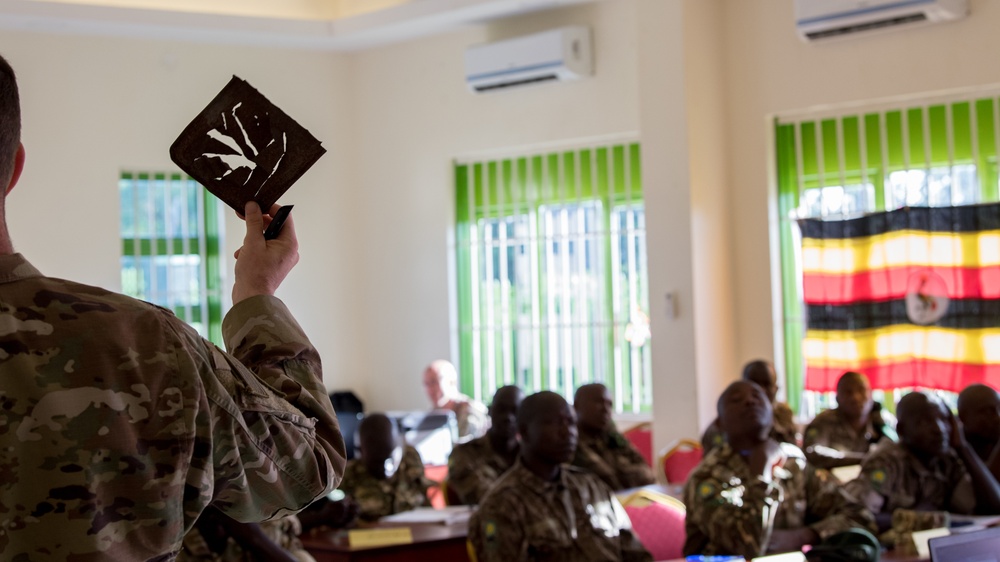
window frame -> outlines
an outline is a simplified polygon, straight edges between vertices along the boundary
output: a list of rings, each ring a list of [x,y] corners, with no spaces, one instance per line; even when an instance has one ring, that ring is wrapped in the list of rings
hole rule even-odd
[[[531,372],[532,386],[554,390],[570,398],[576,387],[587,382],[601,382],[607,385],[619,412],[651,412],[651,372],[648,348],[640,359],[645,372],[640,389],[632,388],[630,370],[622,377],[625,384],[615,385],[615,346],[623,340],[625,325],[619,326],[613,309],[614,281],[612,244],[617,244],[611,219],[621,207],[643,209],[640,150],[638,142],[598,145],[579,149],[488,160],[456,161],[454,165],[456,202],[455,254],[460,385],[463,391],[481,400],[490,400],[493,390],[486,381],[494,381],[496,387],[506,384],[522,384],[516,371],[511,378],[503,378],[498,367],[496,376],[476,376],[488,366],[476,367],[477,345],[481,348],[487,331],[477,319],[475,303],[481,281],[473,268],[477,264],[473,254],[481,248],[478,233],[482,232],[481,221],[525,216],[532,229],[527,242],[531,247],[531,282],[538,297],[532,297],[532,304],[548,302],[545,262],[546,239],[542,226],[546,211],[559,206],[595,203],[598,220],[599,252],[603,314],[612,319],[603,336],[589,336],[606,339],[608,354],[599,361],[601,374],[594,372],[585,380],[575,367],[572,377],[561,376],[550,369],[546,314],[544,310],[533,310],[535,322],[532,336],[534,360],[539,372]],[[634,292],[648,315],[648,277],[636,284]],[[646,263],[645,252],[645,223],[626,233],[634,238],[641,238],[642,263]],[[584,345],[588,358],[598,352]],[[630,368],[635,355],[631,354],[626,359]],[[479,352],[480,364],[485,361]]]

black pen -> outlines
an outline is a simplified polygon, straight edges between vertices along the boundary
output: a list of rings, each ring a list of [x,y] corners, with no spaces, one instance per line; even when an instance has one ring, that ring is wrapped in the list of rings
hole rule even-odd
[[[264,232],[264,236],[265,240],[271,240],[277,238],[285,222],[293,207],[293,205],[286,205],[280,207],[273,217],[271,222]]]

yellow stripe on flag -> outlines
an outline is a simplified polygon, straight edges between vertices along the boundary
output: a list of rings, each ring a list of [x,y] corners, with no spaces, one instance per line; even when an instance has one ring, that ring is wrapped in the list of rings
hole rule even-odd
[[[803,238],[802,243],[802,265],[804,273],[839,274],[848,274],[894,267],[912,266],[981,268],[1000,265],[1000,231],[990,231],[959,233],[948,233],[905,230],[886,234],[866,237],[827,239]]]
[[[848,331],[808,330],[803,341],[803,351],[807,364],[826,367],[856,368],[859,364],[876,360],[890,362],[899,360],[924,359],[939,361],[982,365],[987,364],[1000,364],[1000,328],[970,329],[958,329],[901,325],[866,330]]]

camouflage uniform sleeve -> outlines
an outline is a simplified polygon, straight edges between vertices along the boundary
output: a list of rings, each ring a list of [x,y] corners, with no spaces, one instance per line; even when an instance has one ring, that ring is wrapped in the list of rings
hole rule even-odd
[[[809,463],[818,467],[827,468],[830,464],[831,459],[826,455],[821,452],[817,452],[815,446],[826,447],[831,447],[829,427],[821,417],[817,416],[807,427],[803,436],[803,446],[802,448]]]
[[[877,533],[874,517],[868,509],[852,496],[825,470],[806,466],[806,487],[808,519],[815,522],[809,525],[823,540],[836,533],[858,527]]]
[[[613,490],[619,490],[624,488],[619,481],[617,474],[613,467],[598,453],[585,443],[578,443],[574,458],[572,463],[573,465],[591,472],[599,478]]]
[[[399,494],[407,497],[406,505],[400,505],[400,512],[428,505],[427,491],[434,483],[427,478],[424,465],[418,451],[410,446],[406,446],[403,463],[405,468],[407,494]]]
[[[473,455],[468,446],[460,446],[454,449],[449,458],[449,464],[447,481],[449,487],[457,496],[462,503],[468,505],[478,504],[488,490],[492,482],[485,478],[481,470],[478,470],[480,463]]]
[[[245,522],[262,520],[294,513],[336,487],[343,475],[346,459],[344,442],[323,382],[319,356],[284,304],[274,296],[256,296],[235,305],[223,321],[223,335],[232,355],[228,355],[203,340],[189,345],[192,355],[203,354],[211,372],[201,372],[212,411],[211,427],[198,427],[199,437],[210,448],[204,452],[212,458],[211,482],[205,481],[200,492],[204,494],[215,492],[214,504],[234,519]]]
[[[709,555],[722,554],[741,555],[748,559],[763,555],[769,541],[781,496],[780,487],[757,478],[744,483],[734,478],[720,478],[708,471],[696,471],[685,486],[684,503],[688,508],[685,525],[687,534],[684,550],[684,555],[703,554]]]
[[[882,512],[897,478],[896,471],[893,464],[884,456],[876,453],[863,461],[861,471],[858,477],[845,485],[845,490],[858,501],[872,514],[876,515]]]
[[[483,504],[470,520],[468,540],[474,551],[478,562],[508,562],[527,559],[526,539],[523,527],[524,520],[514,506],[509,506],[498,496],[493,496],[494,501]]]

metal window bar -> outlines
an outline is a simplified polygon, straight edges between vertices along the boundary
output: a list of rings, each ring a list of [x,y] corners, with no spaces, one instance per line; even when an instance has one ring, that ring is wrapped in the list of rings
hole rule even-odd
[[[473,336],[464,340],[461,353],[473,355],[465,363],[473,366],[472,393],[486,399],[500,383],[519,383],[531,390],[552,389],[570,398],[579,384],[603,380],[612,390],[619,410],[648,410],[651,400],[648,353],[636,345],[622,358],[623,332],[630,319],[631,309],[648,308],[645,279],[635,278],[646,274],[641,207],[641,186],[631,177],[632,153],[627,147],[589,147],[560,153],[463,164],[468,223],[468,252],[465,267],[475,272],[473,283],[463,285],[471,296],[471,310],[459,316],[465,326],[458,329]],[[616,201],[635,210],[628,216],[614,216],[611,210]],[[616,355],[612,373],[608,371],[610,354]],[[619,291],[612,300],[607,290],[612,285]],[[606,257],[608,248],[617,255],[609,261]],[[598,161],[602,153],[608,160]]]
[[[192,179],[169,173],[126,173],[120,175],[121,207],[123,211],[121,226],[123,245],[123,288],[133,296],[164,306],[174,311],[208,338],[213,320],[210,316],[206,281],[207,253],[204,204],[201,197],[197,197],[200,187]],[[197,224],[192,226],[190,201],[193,196],[197,202]],[[196,288],[200,302],[191,300]]]

